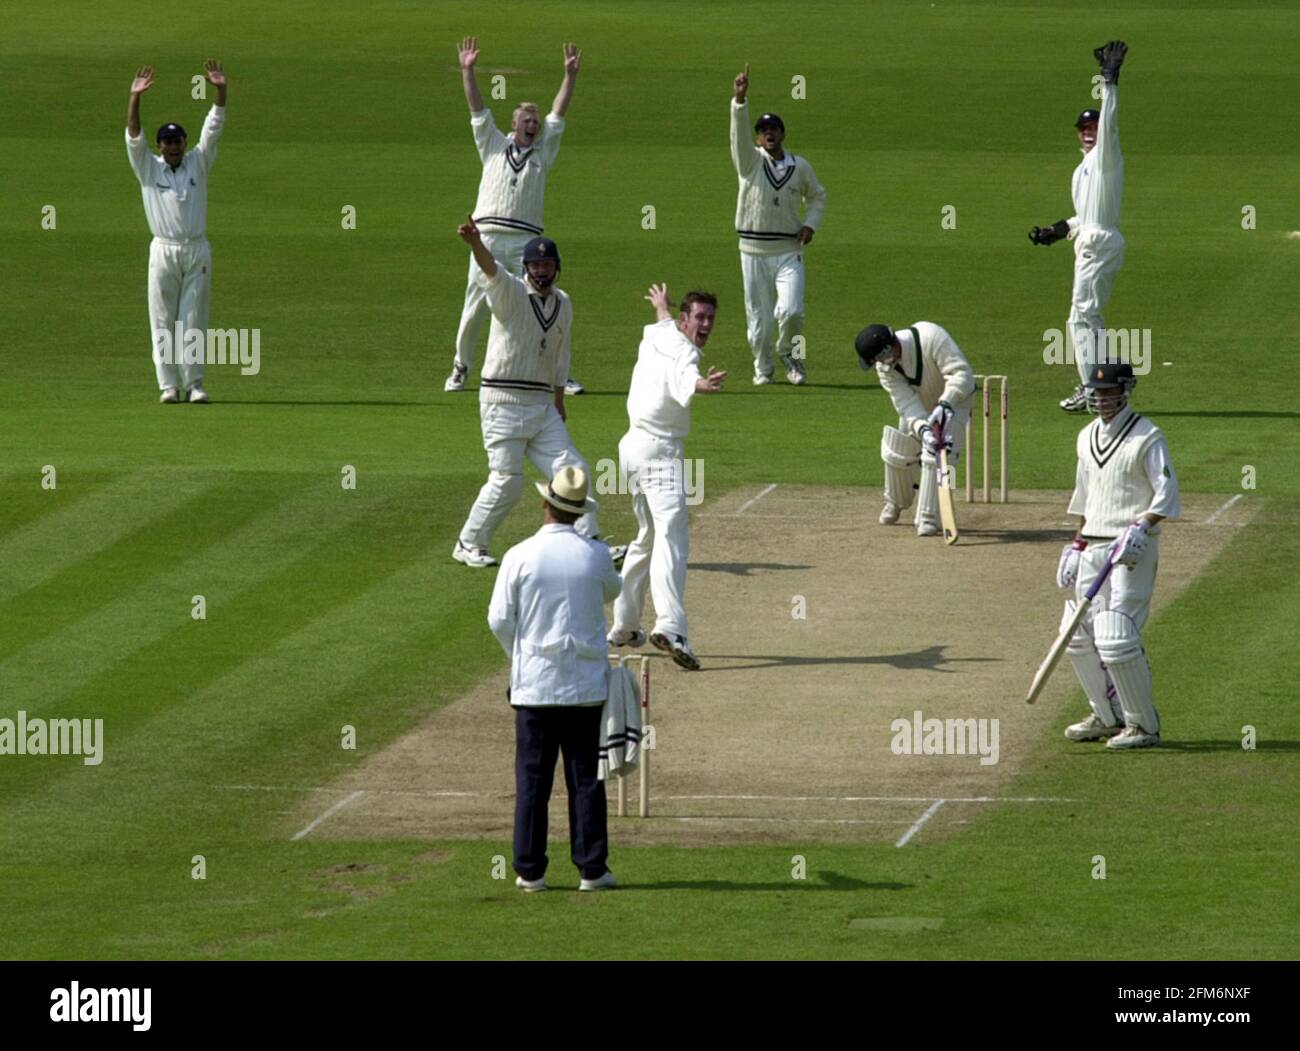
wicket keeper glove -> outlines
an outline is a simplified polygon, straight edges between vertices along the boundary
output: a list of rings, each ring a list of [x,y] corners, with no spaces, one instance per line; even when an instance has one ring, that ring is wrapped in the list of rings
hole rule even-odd
[[[1117,564],[1133,567],[1138,563],[1148,543],[1148,523],[1144,518],[1127,527],[1125,531],[1111,546],[1109,553]]]
[[[1086,549],[1087,543],[1081,538],[1075,538],[1072,542],[1066,545],[1063,549],[1058,565],[1056,580],[1058,587],[1064,589],[1073,588],[1077,580],[1078,571],[1082,552]]]
[[[1069,236],[1069,225],[1067,220],[1061,220],[1047,227],[1041,227],[1035,226],[1028,235],[1032,243],[1039,245],[1050,245]]]
[[[1094,55],[1100,65],[1103,80],[1108,83],[1117,84],[1120,70],[1127,52],[1127,46],[1123,41],[1112,41],[1094,50]]]

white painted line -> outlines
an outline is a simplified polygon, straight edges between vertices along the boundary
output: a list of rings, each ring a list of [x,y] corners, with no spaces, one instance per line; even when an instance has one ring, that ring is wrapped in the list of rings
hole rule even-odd
[[[1203,524],[1208,525],[1213,524],[1218,518],[1239,501],[1243,499],[1244,494],[1237,494],[1231,498],[1223,505],[1206,519]]]
[[[305,827],[291,837],[291,841],[300,840],[309,834],[326,820],[365,794],[364,790],[357,790],[342,800],[335,803]]]
[[[923,826],[943,804],[946,800],[938,799],[933,803],[896,843],[897,848],[903,847]]]
[[[765,496],[777,488],[777,483],[772,483],[755,496],[746,501],[734,514],[738,517],[743,515],[746,510]]]

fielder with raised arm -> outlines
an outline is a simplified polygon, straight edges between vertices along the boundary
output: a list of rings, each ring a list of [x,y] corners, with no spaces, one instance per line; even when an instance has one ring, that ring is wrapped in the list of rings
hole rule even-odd
[[[674,321],[666,285],[652,285],[646,298],[655,306],[658,322],[644,327],[627,403],[630,427],[619,443],[620,471],[632,494],[638,534],[628,548],[622,571],[623,588],[613,607],[613,627],[607,639],[611,645],[641,647],[647,636],[639,627],[648,578],[657,620],[649,640],[687,671],[701,667],[689,643],[684,599],[689,545],[683,442],[690,429],[690,404],[695,395],[720,392],[727,373],[710,368],[706,378],[699,370],[700,351],[713,329],[717,299],[707,292],[691,291],[684,296]]]
[[[1101,110],[1084,109],[1075,123],[1083,157],[1072,176],[1072,195],[1076,215],[1047,227],[1034,227],[1028,236],[1034,244],[1048,245],[1067,237],[1074,241],[1075,257],[1074,281],[1068,326],[1080,383],[1059,405],[1068,412],[1084,412],[1087,408],[1085,385],[1093,362],[1101,363],[1099,350],[1104,323],[1102,313],[1110,297],[1114,281],[1124,257],[1125,242],[1118,228],[1123,179],[1123,159],[1120,149],[1117,116],[1118,76],[1128,48],[1122,41],[1111,41],[1093,52],[1101,67]]]
[[[751,145],[747,99],[749,66],[735,78],[733,99],[730,108],[730,150],[739,181],[735,222],[738,235],[747,318],[747,334],[754,360],[754,385],[771,384],[774,371],[772,351],[774,334],[776,351],[791,384],[800,385],[807,381],[804,357],[794,355],[794,339],[803,333],[805,273],[801,255],[821,223],[827,194],[807,160],[783,150],[785,131],[782,119],[774,113],[763,113],[754,124],[755,145]]]
[[[952,472],[960,456],[975,387],[974,371],[953,338],[939,325],[920,320],[907,328],[895,330],[878,323],[862,330],[854,343],[861,369],[874,367],[899,416],[898,428],[885,424],[880,450],[885,472],[885,502],[879,517],[880,524],[892,525],[911,504],[920,483],[915,525],[918,536],[939,535],[938,483],[937,466],[940,448],[947,449]],[[953,479],[943,480],[951,487]]]
[[[543,207],[546,178],[555,161],[581,62],[581,53],[573,43],[563,44],[564,78],[543,123],[536,103],[522,102],[514,109],[510,137],[500,132],[479,90],[473,70],[480,52],[475,37],[466,37],[459,45],[459,60],[474,140],[483,168],[473,216],[489,253],[513,274],[522,274],[524,244],[543,233]],[[457,334],[453,370],[444,385],[445,392],[463,391],[468,372],[474,366],[479,336],[490,313],[474,256],[471,252],[466,295]],[[581,394],[584,389],[576,380],[566,377],[567,394]]]
[[[197,146],[187,151],[187,134],[178,123],[162,124],[156,135],[160,153],[152,155],[141,134],[140,96],[154,85],[154,71],[150,65],[139,69],[131,85],[125,143],[130,164],[140,184],[145,213],[153,238],[150,247],[147,292],[154,361],[161,403],[205,403],[209,401],[203,382],[211,296],[211,250],[206,235],[206,196],[208,175],[216,158],[216,147],[225,124],[228,83],[220,63],[210,59],[204,66],[206,80],[216,88],[218,97],[206,116]],[[204,341],[194,361],[185,351],[185,340],[177,341],[178,322],[180,333],[202,332]]]
[[[1057,573],[1058,586],[1075,589],[1075,599],[1066,599],[1062,630],[1067,630],[1077,606],[1109,559],[1117,563],[1066,649],[1093,711],[1088,718],[1065,729],[1065,737],[1076,742],[1104,739],[1112,750],[1160,745],[1160,718],[1153,702],[1152,674],[1140,634],[1149,614],[1157,567],[1160,522],[1180,515],[1179,489],[1162,430],[1132,410],[1127,401],[1137,382],[1130,364],[1112,363],[1094,366],[1086,384],[1089,409],[1099,416],[1078,434],[1076,482],[1067,513],[1081,517],[1076,537],[1062,552]]]
[[[561,264],[557,246],[547,237],[532,238],[523,248],[524,279],[510,274],[489,252],[472,217],[458,228],[458,235],[469,244],[480,272],[479,277],[492,317],[480,391],[480,418],[490,474],[470,511],[453,551],[453,559],[476,569],[498,564],[488,551],[493,536],[524,490],[523,463],[527,457],[548,480],[566,466],[578,467],[589,477],[587,465],[572,443],[565,424],[564,381],[569,365],[573,308],[568,295],[554,286]],[[594,501],[575,527],[579,533],[599,540]],[[622,558],[622,549],[610,550],[616,563]]]

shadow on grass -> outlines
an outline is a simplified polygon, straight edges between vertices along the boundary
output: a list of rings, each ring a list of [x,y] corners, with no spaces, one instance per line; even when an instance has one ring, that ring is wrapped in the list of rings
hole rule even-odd
[[[957,670],[941,667],[946,664],[989,663],[1001,658],[973,657],[947,658],[943,655],[946,645],[937,645],[909,653],[844,656],[793,656],[700,654],[702,659],[747,661],[754,662],[724,667],[714,667],[706,664],[698,673],[721,672],[770,667],[806,667],[830,665],[869,665],[882,664],[901,669],[923,669],[942,672]]]
[[[695,570],[720,572],[740,576],[747,576],[754,570],[806,570],[814,568],[810,565],[796,564],[767,563],[689,563],[688,569]]]
[[[793,891],[801,892],[850,891],[898,891],[912,889],[912,884],[892,882],[874,883],[826,871],[820,871],[815,874],[817,881],[789,879],[775,882],[754,883],[725,880],[674,880],[652,883],[620,883],[620,889],[635,890],[694,890],[736,892],[770,892]]]
[[[439,404],[435,402],[378,400],[274,400],[252,399],[245,400],[221,398],[218,402],[215,398],[213,404],[251,406],[263,405],[270,406],[322,406],[395,407],[428,406]]]
[[[955,546],[983,546],[997,544],[1067,542],[1073,538],[1075,531],[1069,528],[1020,530],[962,529],[960,505],[957,513],[960,536]],[[978,506],[1010,506],[994,504],[985,505]],[[973,538],[975,543],[968,542]]]

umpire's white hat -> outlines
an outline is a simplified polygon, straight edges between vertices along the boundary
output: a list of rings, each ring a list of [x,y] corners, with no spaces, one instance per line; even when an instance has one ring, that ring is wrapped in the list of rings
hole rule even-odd
[[[589,485],[585,471],[576,466],[568,466],[561,469],[549,483],[535,482],[538,491],[547,502],[559,510],[570,513],[581,514],[597,510],[598,503],[587,496]]]

